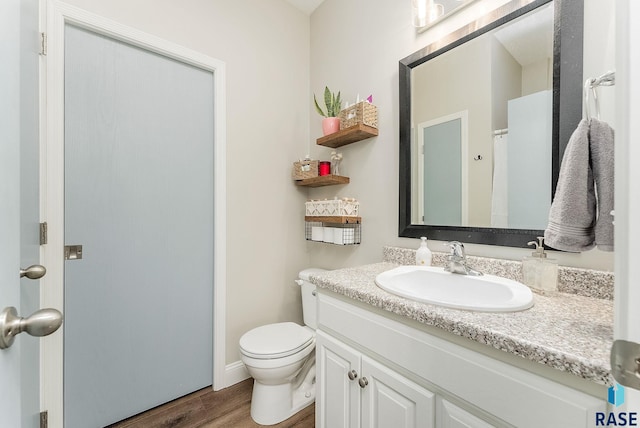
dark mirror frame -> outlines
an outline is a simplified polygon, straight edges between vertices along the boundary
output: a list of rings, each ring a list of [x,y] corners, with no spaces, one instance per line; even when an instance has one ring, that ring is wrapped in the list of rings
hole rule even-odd
[[[462,242],[515,247],[527,247],[527,243],[544,234],[543,230],[506,229],[476,227],[438,226],[411,224],[411,73],[412,69],[470,40],[494,29],[549,2],[554,1],[553,117],[552,122],[552,195],[554,195],[559,173],[562,156],[569,139],[582,117],[583,35],[584,6],[582,0],[514,0],[434,43],[401,60],[399,66],[399,237],[418,238],[422,236],[437,240],[457,240]]]

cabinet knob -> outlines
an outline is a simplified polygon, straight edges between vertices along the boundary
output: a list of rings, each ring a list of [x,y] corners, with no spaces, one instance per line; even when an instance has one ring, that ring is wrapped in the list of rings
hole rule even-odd
[[[354,370],[352,370],[347,373],[348,377],[351,381],[355,380],[358,376],[357,372]]]
[[[365,377],[361,377],[363,378],[360,378],[358,382],[359,382],[359,386],[364,389],[368,384],[368,379]]]

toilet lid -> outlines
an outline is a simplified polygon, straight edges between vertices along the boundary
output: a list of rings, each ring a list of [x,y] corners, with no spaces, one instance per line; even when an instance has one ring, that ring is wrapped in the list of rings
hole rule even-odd
[[[266,325],[253,329],[243,335],[239,342],[242,354],[252,358],[263,359],[279,358],[291,355],[308,346],[314,339],[313,331],[292,322],[285,322]]]

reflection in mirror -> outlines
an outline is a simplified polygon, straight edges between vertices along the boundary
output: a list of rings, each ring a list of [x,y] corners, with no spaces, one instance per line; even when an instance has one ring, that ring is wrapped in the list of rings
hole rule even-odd
[[[411,180],[412,192],[412,224],[533,229],[545,229],[551,200],[553,41],[553,5],[549,3],[412,69],[411,74],[413,141],[411,151],[413,176]]]
[[[399,236],[410,237],[427,236],[432,239],[524,247],[545,229],[562,153],[581,116],[583,2],[555,0],[513,0],[487,15],[400,61],[400,197]]]

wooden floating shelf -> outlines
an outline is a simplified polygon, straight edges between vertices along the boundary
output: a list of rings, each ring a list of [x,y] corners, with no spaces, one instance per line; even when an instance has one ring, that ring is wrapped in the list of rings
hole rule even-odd
[[[326,146],[326,147],[335,148],[373,137],[378,135],[378,129],[361,123],[328,135],[327,135],[317,139],[317,145]]]
[[[347,224],[361,224],[361,217],[349,216],[305,216],[305,221],[310,222],[334,223]]]
[[[319,187],[333,185],[344,184],[348,184],[350,181],[349,177],[333,175],[325,175],[296,181],[296,185],[300,186],[315,187]]]

